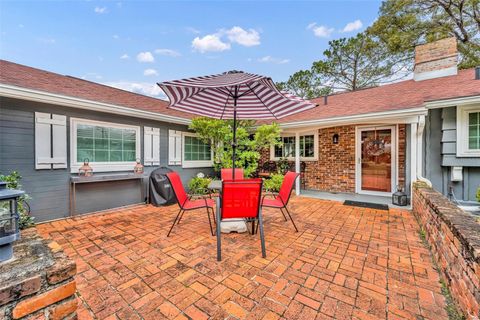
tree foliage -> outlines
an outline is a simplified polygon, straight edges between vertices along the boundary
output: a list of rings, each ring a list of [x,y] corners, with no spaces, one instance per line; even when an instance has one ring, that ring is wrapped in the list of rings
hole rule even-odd
[[[329,41],[329,47],[323,53],[323,59],[313,62],[311,70],[302,70],[295,73],[285,82],[279,83],[280,88],[301,97],[310,99],[336,91],[341,90],[351,91],[374,86],[401,79],[407,75],[406,64],[409,60],[402,55],[390,52],[388,47],[367,33],[360,33],[353,37]]]
[[[239,120],[237,123],[237,129],[236,138],[237,142],[236,155],[236,167],[243,168],[246,176],[251,176],[257,169],[261,150],[269,148],[271,144],[275,145],[280,143],[280,127],[276,123],[260,125],[255,127],[255,122],[250,120]],[[233,164],[232,161],[233,150],[231,145],[233,141],[233,120],[221,120],[202,117],[198,117],[193,119],[189,128],[197,133],[198,137],[206,143],[211,143],[214,154],[214,167],[218,171],[222,168],[231,168]]]
[[[403,71],[405,67],[405,62],[400,56],[390,53],[386,47],[381,43],[365,33],[360,33],[353,37],[329,41],[329,48],[323,52],[324,59],[314,62],[312,68],[312,72],[322,79],[325,84],[336,90],[344,90],[351,91],[374,86],[384,83],[397,80],[407,75]]]
[[[306,99],[312,99],[324,95],[331,93],[331,88],[326,86],[322,85],[321,80],[312,70],[301,70],[294,73],[286,82],[282,82],[276,83],[277,87],[281,90],[289,92],[299,97]]]
[[[413,59],[415,45],[434,41],[448,37],[455,37],[458,41],[458,49],[460,53],[460,68],[468,68],[480,65],[480,0],[385,0],[380,7],[380,15],[376,22],[367,31],[381,40],[393,54],[402,54]]]

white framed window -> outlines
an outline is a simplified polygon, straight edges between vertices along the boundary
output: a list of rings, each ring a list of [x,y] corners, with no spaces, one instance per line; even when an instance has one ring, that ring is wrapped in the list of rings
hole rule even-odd
[[[300,136],[300,159],[303,161],[314,161],[318,159],[318,133],[314,131],[312,132],[302,133]],[[295,155],[296,145],[295,141],[296,139],[294,134],[286,134],[281,136],[282,145],[278,146],[271,146],[270,155],[271,160],[278,160],[281,158],[286,158],[289,160],[295,160]]]
[[[457,157],[480,157],[480,105],[470,105],[468,106],[457,106],[457,144]]]
[[[88,159],[91,166],[94,172],[125,171],[133,170],[136,160],[140,158],[140,127],[136,126],[105,122],[75,118],[71,118],[70,135],[71,156],[70,160],[72,173],[77,173],[79,168],[83,165],[84,160]]]
[[[195,134],[187,132],[182,132],[182,167],[188,168],[213,167],[213,150],[211,147],[211,145],[200,140]]]

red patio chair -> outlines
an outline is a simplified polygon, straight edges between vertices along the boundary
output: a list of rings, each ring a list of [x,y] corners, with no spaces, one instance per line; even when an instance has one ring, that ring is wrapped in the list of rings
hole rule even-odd
[[[233,180],[233,169],[231,168],[225,168],[221,169],[221,180]],[[242,168],[235,168],[235,180],[243,180],[244,178],[244,172]]]
[[[281,212],[287,222],[287,219],[283,210],[284,208],[287,213],[297,233],[298,230],[290,213],[287,208],[288,203],[294,186],[295,181],[298,177],[299,173],[290,171],[285,174],[280,190],[278,194],[269,194],[274,196],[274,199],[270,199],[266,198],[267,194],[263,197],[262,202],[262,207],[279,208]]]
[[[260,179],[249,179],[245,180],[228,180],[222,182],[222,192],[221,196],[217,201],[217,229],[217,260],[221,262],[221,221],[224,219],[248,219],[252,221],[257,220],[260,231],[262,257],[266,258],[266,253],[264,237],[263,223],[261,211],[261,194],[263,181]],[[252,223],[252,231],[254,227]]]
[[[210,226],[212,236],[214,235],[210,215],[210,210],[212,210],[212,214],[215,221],[214,211],[213,213],[215,204],[214,200],[210,198],[194,199],[186,193],[182,183],[180,177],[177,172],[170,172],[166,174],[169,180],[177,200],[180,209],[167,235],[168,238],[173,228],[177,222],[179,223],[182,217],[184,212],[188,210],[192,210],[204,208],[207,210],[207,214]]]

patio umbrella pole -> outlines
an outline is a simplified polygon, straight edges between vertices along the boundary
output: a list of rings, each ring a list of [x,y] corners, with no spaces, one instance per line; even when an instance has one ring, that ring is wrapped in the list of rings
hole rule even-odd
[[[233,121],[234,119],[233,126],[233,137],[232,148],[233,152],[232,157],[232,165],[233,169],[232,176],[233,180],[235,180],[235,168],[236,148],[236,130],[237,122],[236,124],[237,112],[236,108],[237,104],[237,100],[238,98],[237,93],[238,87],[236,87],[235,94],[234,98],[233,96],[234,102],[234,114]]]

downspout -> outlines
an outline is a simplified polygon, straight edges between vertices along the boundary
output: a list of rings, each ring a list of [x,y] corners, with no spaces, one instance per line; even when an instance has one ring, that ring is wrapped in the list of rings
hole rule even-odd
[[[425,115],[419,115],[418,118],[416,143],[417,151],[417,162],[416,164],[417,180],[424,182],[430,187],[432,187],[432,185],[431,181],[426,178],[422,176],[423,168],[423,159],[425,155],[423,152],[423,135],[425,127]]]

